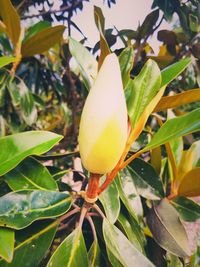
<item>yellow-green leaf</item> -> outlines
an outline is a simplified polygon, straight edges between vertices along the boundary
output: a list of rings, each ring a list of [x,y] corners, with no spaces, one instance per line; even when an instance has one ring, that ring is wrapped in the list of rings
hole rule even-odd
[[[198,167],[193,169],[187,173],[186,173],[182,179],[178,189],[178,195],[183,196],[192,197],[196,196],[200,196],[200,167]]]
[[[0,3],[0,15],[6,27],[6,32],[9,37],[11,40],[14,46],[16,46],[19,40],[21,30],[20,23],[20,18],[16,10],[13,6],[10,0],[1,0]]]
[[[65,26],[59,25],[60,26],[51,27],[43,30],[32,36],[25,41],[22,46],[22,57],[28,57],[32,56],[36,54],[41,54],[46,51],[48,50],[57,43],[59,42],[62,36],[65,29]]]
[[[179,106],[197,101],[200,101],[200,88],[196,89],[188,90],[186,92],[180,93],[176,95],[172,96],[166,96],[161,98],[154,110],[154,112],[158,112],[163,111],[167,109],[174,108]]]

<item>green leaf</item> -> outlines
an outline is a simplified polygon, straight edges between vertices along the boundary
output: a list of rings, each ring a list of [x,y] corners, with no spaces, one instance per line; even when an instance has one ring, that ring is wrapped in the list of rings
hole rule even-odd
[[[15,234],[13,230],[11,229],[0,227],[0,257],[1,257],[7,261],[7,262],[11,262],[13,258],[14,248],[14,244],[15,240],[14,235]]]
[[[29,57],[33,56],[37,54],[41,54],[46,51],[47,51],[57,43],[61,40],[63,33],[65,29],[65,26],[59,25],[57,26],[51,27],[44,29],[27,39],[22,45],[21,51],[22,55],[22,57]]]
[[[14,253],[14,257],[11,263],[9,263],[9,264],[2,260],[0,260],[0,267],[17,267],[24,266],[29,267],[38,266],[39,262],[44,258],[54,238],[57,226],[57,222],[54,222],[50,224],[45,223],[45,224],[41,221],[39,225],[35,225],[35,227],[29,227],[20,231],[17,232],[16,236],[20,238],[20,242],[17,242],[17,246],[15,248]]]
[[[159,90],[160,88],[161,80],[161,76],[159,68],[157,64],[152,60],[148,60],[144,67],[142,69],[138,76],[133,80],[130,80],[128,86],[127,90],[131,90],[129,92],[129,96],[127,100],[127,104],[128,112],[133,127],[135,126],[147,106],[155,96]]]
[[[134,263],[141,267],[150,267],[154,266],[140,251],[136,249],[133,245],[123,234],[118,228],[111,224],[105,219],[104,218],[103,225],[103,233],[106,245],[107,251],[110,251],[122,265],[122,266],[127,267],[132,267]]]
[[[164,196],[163,186],[160,178],[154,169],[150,164],[146,162],[141,159],[137,158],[128,166],[128,169],[130,173],[137,190],[138,193],[145,198],[154,200],[159,199]]]
[[[20,104],[23,118],[27,125],[31,126],[32,124],[36,122],[37,118],[37,110],[35,106],[34,99],[32,94],[27,87],[23,81],[20,81],[20,82],[17,87],[19,88],[20,96]]]
[[[54,253],[50,259],[46,267],[88,267],[88,263],[87,252],[84,240],[81,229],[80,228],[76,228],[61,244]]]
[[[125,216],[124,214],[120,213],[118,220],[121,226],[125,232],[129,240],[141,253],[145,254],[144,249],[144,243],[145,237],[141,229],[140,230],[140,225],[136,222],[134,218],[128,215]]]
[[[176,199],[171,200],[172,205],[174,206],[179,213],[182,219],[186,221],[193,222],[199,219],[200,219],[200,205],[192,200],[185,197],[181,197],[182,196],[178,197],[174,198]]]
[[[13,192],[7,194],[0,198],[0,226],[5,226],[16,229],[21,229],[28,226],[33,222],[40,219],[58,217],[64,213],[70,208],[72,200],[70,195],[66,193],[57,192],[53,191],[35,190],[23,190],[19,191]]]
[[[4,174],[12,169],[26,157],[32,155],[39,155],[44,153],[51,149],[56,143],[62,139],[62,136],[50,132],[44,131],[29,131],[27,132],[21,133],[0,138],[0,145],[1,149],[0,154],[0,176]]]
[[[11,40],[14,46],[16,46],[19,40],[21,30],[20,25],[20,18],[16,10],[13,6],[11,1],[9,0],[1,0],[0,3],[0,15],[6,27],[6,32],[9,37]]]
[[[0,68],[1,68],[11,63],[15,62],[16,58],[15,57],[11,57],[3,56],[4,57],[0,57]]]
[[[58,189],[57,184],[54,179],[51,175],[46,167],[44,166],[38,161],[31,157],[26,159],[21,163],[14,169],[4,175],[4,179],[12,190],[14,191],[22,189],[31,189],[46,190],[44,189],[51,190],[56,190]]]
[[[70,37],[69,40],[69,48],[70,52],[75,59],[77,63],[80,70],[81,75],[83,79],[83,81],[87,89],[89,90],[92,86],[97,75],[98,64],[93,55],[80,43]]]
[[[134,56],[134,51],[132,46],[128,46],[127,48],[122,51],[119,57],[119,61],[121,72],[123,84],[124,89],[125,89],[130,78],[130,72],[133,66]]]
[[[151,13],[147,15],[143,23],[142,24],[139,28],[139,34],[140,38],[145,38],[147,36],[152,34],[152,31],[155,26],[156,23],[159,17],[159,9],[157,9],[151,12]]]
[[[192,14],[189,14],[189,24],[190,30],[194,32],[198,32],[199,24],[199,22],[198,17]]]
[[[179,216],[177,212],[170,204],[165,198],[159,204],[154,206],[150,212],[147,217],[147,223],[152,233],[154,238],[159,245],[163,248],[171,253],[176,255],[180,257],[186,257],[190,254],[189,245],[185,229],[181,223]]]
[[[116,182],[120,197],[122,201],[130,213],[136,220],[137,222],[137,215],[141,217],[143,213],[141,201],[137,191],[136,190],[135,185],[131,176],[128,170],[126,169],[125,169],[119,173],[121,174],[116,178]]]
[[[91,267],[101,267],[100,256],[100,249],[97,241],[94,241],[92,244],[88,253],[89,265]]]
[[[169,120],[163,124],[163,125],[153,137],[149,144],[141,151],[147,151],[163,144],[168,142],[174,138],[181,137],[179,136],[184,136],[191,133],[196,132],[200,130],[200,119],[199,121],[200,115],[200,109],[197,109],[185,115]]]
[[[50,27],[51,25],[52,24],[48,21],[40,21],[27,29],[29,30],[27,31],[25,36],[23,40],[23,43],[28,39],[36,34],[41,31],[45,29]]]
[[[100,194],[99,199],[103,206],[106,214],[106,216],[110,223],[115,223],[119,215],[120,209],[120,204],[119,193],[114,180],[111,185],[103,192]]]
[[[182,73],[187,66],[191,63],[191,59],[190,58],[186,58],[181,60],[180,61],[173,64],[169,66],[163,70],[161,72],[162,80],[161,87],[165,86],[171,82],[173,80],[181,73]]]

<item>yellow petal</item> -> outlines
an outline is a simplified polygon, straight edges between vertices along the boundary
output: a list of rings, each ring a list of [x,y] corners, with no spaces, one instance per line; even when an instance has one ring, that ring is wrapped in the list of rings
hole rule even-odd
[[[125,146],[127,138],[127,111],[123,88],[119,64],[116,54],[110,54],[105,59],[99,72],[95,82],[89,93],[84,106],[81,118],[79,134],[79,141],[80,153],[83,165],[89,171],[93,173],[104,174],[110,172],[115,167],[121,156]]]

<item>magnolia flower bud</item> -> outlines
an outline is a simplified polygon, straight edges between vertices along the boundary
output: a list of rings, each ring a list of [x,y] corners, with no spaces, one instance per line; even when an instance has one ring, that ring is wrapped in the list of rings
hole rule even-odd
[[[89,93],[84,106],[80,122],[79,139],[80,154],[81,156],[82,162],[85,168],[92,173],[103,174],[110,172],[116,165],[120,158],[124,150],[127,138],[127,111],[119,64],[116,54],[110,54],[105,59],[98,74],[95,82]]]

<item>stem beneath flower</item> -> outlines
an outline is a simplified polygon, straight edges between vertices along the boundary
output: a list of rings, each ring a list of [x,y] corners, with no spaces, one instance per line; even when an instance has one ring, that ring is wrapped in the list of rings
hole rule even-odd
[[[102,175],[98,174],[91,173],[89,180],[88,187],[87,189],[85,198],[86,202],[92,203],[96,201],[98,196],[99,182],[101,176]]]

